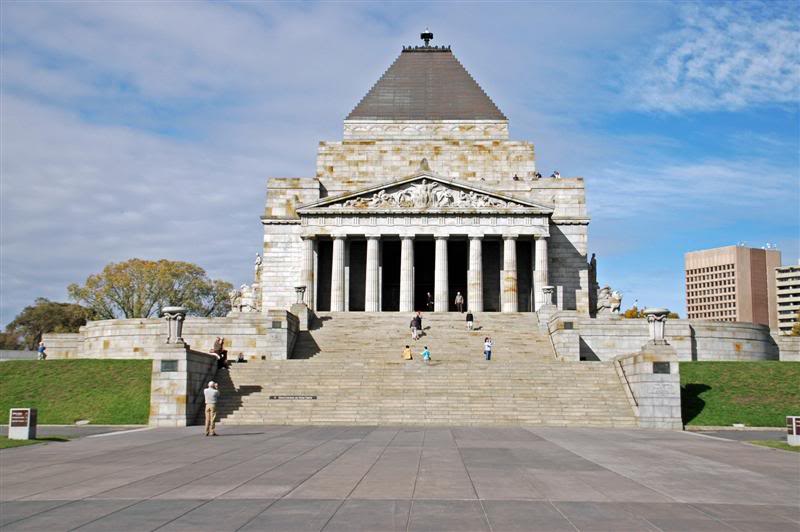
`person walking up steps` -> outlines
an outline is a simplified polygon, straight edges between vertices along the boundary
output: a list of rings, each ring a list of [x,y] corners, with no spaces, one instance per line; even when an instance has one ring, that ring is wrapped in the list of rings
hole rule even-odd
[[[431,355],[428,346],[424,346],[424,349],[422,353],[421,353],[423,360],[426,364],[429,364],[431,360]]]
[[[410,323],[411,337],[412,341],[416,341],[417,339],[417,330],[416,325],[417,321],[415,316],[411,319]]]
[[[489,337],[485,337],[484,344],[484,352],[485,360],[490,361],[491,359],[493,343],[492,339]]]
[[[474,324],[474,320],[472,312],[468,309],[466,316],[466,327],[468,331],[472,331],[473,329]]]
[[[417,314],[414,319],[417,333],[417,338],[415,339],[419,339],[422,335],[423,333],[422,318],[421,314],[418,310]]]
[[[217,384],[213,381],[209,381],[208,386],[204,391],[205,401],[206,405],[205,410],[205,436],[217,436],[215,429],[215,420],[217,413],[216,406],[220,394],[217,388]]]

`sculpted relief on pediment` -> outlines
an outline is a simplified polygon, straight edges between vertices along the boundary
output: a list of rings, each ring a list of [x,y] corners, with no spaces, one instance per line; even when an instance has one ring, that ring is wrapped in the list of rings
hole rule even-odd
[[[391,191],[384,189],[378,191],[369,196],[362,196],[348,199],[342,202],[329,205],[330,208],[382,208],[397,209],[454,208],[480,208],[484,207],[509,208],[520,206],[515,203],[470,190],[453,189],[435,181],[422,180]]]

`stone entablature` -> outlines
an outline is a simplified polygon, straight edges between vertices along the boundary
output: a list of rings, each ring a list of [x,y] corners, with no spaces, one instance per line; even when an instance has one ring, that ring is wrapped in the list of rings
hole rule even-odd
[[[509,139],[508,120],[371,120],[364,119],[360,120],[344,120],[343,140],[360,140],[364,139],[373,140],[505,140]]]

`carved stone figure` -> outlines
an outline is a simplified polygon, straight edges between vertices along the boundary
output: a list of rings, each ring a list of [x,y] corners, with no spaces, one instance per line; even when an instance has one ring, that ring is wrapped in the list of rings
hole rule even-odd
[[[473,191],[465,191],[447,187],[437,182],[429,182],[423,179],[420,183],[413,183],[399,189],[389,192],[385,189],[379,191],[368,197],[362,197],[352,198],[340,203],[332,205],[333,208],[364,208],[368,207],[377,208],[470,208],[493,207],[507,208],[514,207],[513,203]]]
[[[597,301],[597,314],[619,314],[620,308],[621,308],[622,296],[621,292],[612,289],[608,286],[604,286],[598,290]]]
[[[254,283],[251,285],[243,284],[237,289],[231,290],[229,293],[231,304],[231,313],[248,313],[259,312],[258,291],[258,285]]]

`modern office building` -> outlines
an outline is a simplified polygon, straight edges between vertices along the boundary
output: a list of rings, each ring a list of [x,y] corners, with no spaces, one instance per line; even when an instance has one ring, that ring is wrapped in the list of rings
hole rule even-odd
[[[778,324],[781,333],[790,334],[793,326],[797,321],[800,310],[800,264],[796,265],[782,266],[775,268],[776,292],[776,308]]]
[[[685,254],[685,268],[687,311],[688,318],[732,322],[736,321],[763,324],[777,330],[778,322],[776,295],[775,269],[781,265],[780,250],[749,248],[742,246],[727,246],[719,248],[689,252]]]

